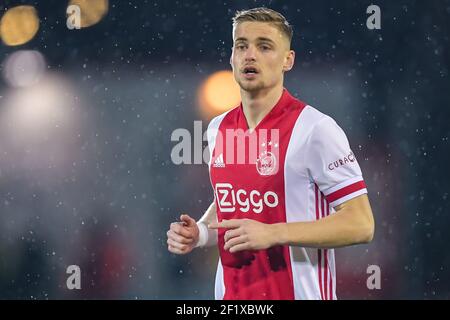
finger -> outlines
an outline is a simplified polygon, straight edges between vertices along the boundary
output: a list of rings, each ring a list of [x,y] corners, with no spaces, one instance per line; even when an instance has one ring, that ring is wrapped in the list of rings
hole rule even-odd
[[[167,244],[173,247],[182,251],[184,251],[188,249],[188,246],[184,244],[179,243],[171,239],[168,239],[167,242]]]
[[[225,228],[229,229],[233,229],[237,228],[241,226],[243,222],[243,220],[239,219],[232,219],[230,220],[223,220],[219,223],[215,222],[211,223],[208,227],[211,229]]]
[[[175,222],[170,225],[170,230],[174,231],[175,233],[185,237],[188,238],[193,238],[193,234],[192,233],[188,228],[184,226],[179,222]]]
[[[177,234],[171,230],[170,229],[167,233],[167,237],[179,243],[186,244],[191,244],[194,240],[191,238],[187,238],[183,236]]]
[[[242,228],[239,228],[235,229],[231,229],[225,232],[224,237],[225,242],[235,237],[237,237],[243,234],[243,230]]]
[[[211,229],[217,229],[219,228],[219,224],[217,222],[213,222],[209,224],[208,223],[208,228]]]
[[[169,252],[176,254],[183,254],[186,252],[183,252],[183,251],[172,246],[168,245],[168,248]]]
[[[244,235],[243,236],[239,236],[234,238],[230,240],[225,243],[224,248],[226,250],[228,250],[234,246],[240,244],[246,243],[248,240],[248,236]]]
[[[251,248],[249,242],[245,242],[245,243],[238,244],[230,248],[230,253],[235,253],[241,251],[250,250]]]
[[[196,222],[195,220],[188,215],[186,214],[182,214],[180,217],[180,221],[184,223],[185,223],[185,225],[189,227],[189,226],[193,226]]]
[[[192,238],[188,238],[177,234],[171,230],[170,229],[167,233],[167,237],[179,243],[186,244],[190,244],[195,240]]]

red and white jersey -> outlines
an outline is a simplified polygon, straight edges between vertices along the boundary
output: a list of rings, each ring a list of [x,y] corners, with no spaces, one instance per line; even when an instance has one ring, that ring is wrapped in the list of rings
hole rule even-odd
[[[367,192],[360,168],[350,147],[345,134],[332,118],[296,99],[285,90],[278,102],[253,131],[249,132],[242,105],[214,118],[208,126],[208,143],[211,156],[209,163],[210,176],[215,195],[218,220],[247,218],[270,224],[309,221],[314,221],[334,213],[333,207]],[[278,246],[263,250],[233,253],[223,250],[225,229],[218,229],[218,244],[220,256],[216,277],[215,299],[336,299],[336,279],[334,249],[317,249],[289,246]],[[245,131],[244,139],[239,141],[239,135]]]

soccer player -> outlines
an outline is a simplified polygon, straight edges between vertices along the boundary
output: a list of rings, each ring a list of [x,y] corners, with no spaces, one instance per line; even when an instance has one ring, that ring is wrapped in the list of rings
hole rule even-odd
[[[290,95],[283,85],[284,73],[293,68],[295,53],[291,48],[292,27],[280,13],[266,8],[256,8],[238,12],[233,19],[233,47],[230,61],[236,81],[239,85],[242,101],[239,106],[213,119],[208,126],[208,142],[210,154],[209,169],[215,200],[198,222],[184,213],[178,222],[172,223],[167,234],[168,251],[177,254],[185,254],[197,247],[218,245],[220,256],[216,276],[215,299],[336,299],[336,282],[334,248],[371,242],[374,232],[374,222],[362,173],[344,132],[333,119]]]

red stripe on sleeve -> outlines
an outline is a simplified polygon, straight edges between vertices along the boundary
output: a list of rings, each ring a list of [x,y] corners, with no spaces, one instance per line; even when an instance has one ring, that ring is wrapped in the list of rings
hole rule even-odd
[[[318,188],[316,184],[315,187],[315,200],[316,216],[316,220],[319,220],[320,216],[319,215],[319,209],[318,200],[319,202],[318,195]]]
[[[352,193],[360,190],[366,188],[365,182],[364,181],[361,181],[354,183],[347,186],[332,193],[327,196],[326,197],[329,203],[331,203],[339,199]]]
[[[326,201],[326,210],[327,216],[331,214],[330,213],[329,203],[330,202]]]
[[[321,201],[321,218],[323,218],[327,216],[327,214],[326,214],[324,206],[325,198],[324,194],[321,191],[320,195]]]

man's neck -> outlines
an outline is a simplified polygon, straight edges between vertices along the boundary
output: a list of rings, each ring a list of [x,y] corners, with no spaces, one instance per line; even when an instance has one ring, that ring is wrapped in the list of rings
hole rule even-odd
[[[253,130],[265,116],[269,113],[279,100],[281,98],[283,91],[283,85],[263,90],[256,92],[250,92],[241,90],[241,94],[243,110],[246,118],[249,129]]]

